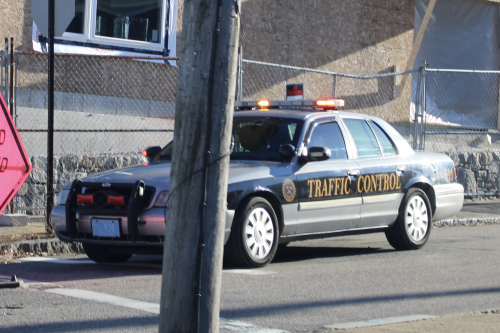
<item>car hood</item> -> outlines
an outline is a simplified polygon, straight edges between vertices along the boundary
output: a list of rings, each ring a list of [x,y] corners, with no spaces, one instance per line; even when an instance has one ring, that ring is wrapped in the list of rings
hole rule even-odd
[[[171,163],[165,162],[158,163],[144,164],[102,172],[87,177],[82,180],[86,182],[133,183],[138,180],[143,180],[147,186],[156,186],[162,182],[164,186],[168,186],[170,182]],[[263,161],[253,161],[231,160],[229,168],[229,184],[259,178],[274,177],[282,173],[290,173],[291,167],[291,163],[286,163]]]

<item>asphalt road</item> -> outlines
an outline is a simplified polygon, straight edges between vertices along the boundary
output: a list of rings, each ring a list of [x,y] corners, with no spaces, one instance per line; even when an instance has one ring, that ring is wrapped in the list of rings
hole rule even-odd
[[[420,251],[398,252],[391,249],[382,233],[293,243],[279,252],[273,263],[265,268],[250,270],[224,269],[222,282],[221,317],[231,320],[222,322],[221,332],[321,332],[329,325],[382,318],[415,315],[443,315],[490,309],[500,309],[500,269],[498,263],[500,244],[500,225],[442,228],[433,229],[428,244]],[[0,289],[0,332],[155,332],[158,324],[157,307],[161,282],[161,257],[147,256],[135,256],[130,263],[119,265],[97,265],[81,256],[76,258],[53,257],[51,261],[28,261],[0,266],[0,276],[16,275],[28,282],[29,289]]]

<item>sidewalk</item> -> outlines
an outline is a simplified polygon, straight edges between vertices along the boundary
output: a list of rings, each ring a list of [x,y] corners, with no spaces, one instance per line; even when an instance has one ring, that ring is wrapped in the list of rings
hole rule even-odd
[[[322,332],[337,332],[342,331],[350,333],[440,333],[489,333],[500,332],[500,310],[485,311],[452,315],[448,315],[431,319],[374,326],[359,328],[355,328],[344,330],[333,329]]]

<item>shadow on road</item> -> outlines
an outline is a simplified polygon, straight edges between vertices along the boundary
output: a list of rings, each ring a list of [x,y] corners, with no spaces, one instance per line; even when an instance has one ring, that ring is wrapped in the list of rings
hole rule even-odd
[[[302,246],[298,245],[290,245],[286,247],[280,247],[272,263],[277,263],[294,262],[322,258],[330,258],[352,256],[362,255],[377,254],[388,252],[392,252],[395,250],[367,247],[316,247]]]

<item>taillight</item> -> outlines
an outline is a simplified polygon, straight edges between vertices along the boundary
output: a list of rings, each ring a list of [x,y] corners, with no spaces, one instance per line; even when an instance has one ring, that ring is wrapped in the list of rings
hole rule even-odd
[[[94,200],[93,195],[89,195],[79,194],[77,196],[77,203],[86,204],[92,204]]]
[[[143,150],[142,153],[143,156],[147,157],[148,155],[147,150]]]
[[[108,205],[124,205],[124,197],[122,196],[109,196],[108,195],[107,200]]]

